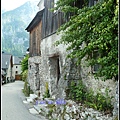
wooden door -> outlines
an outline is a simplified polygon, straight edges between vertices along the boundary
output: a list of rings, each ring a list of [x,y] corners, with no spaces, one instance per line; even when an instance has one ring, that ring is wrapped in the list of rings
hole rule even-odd
[[[15,75],[15,80],[21,80],[21,75]]]

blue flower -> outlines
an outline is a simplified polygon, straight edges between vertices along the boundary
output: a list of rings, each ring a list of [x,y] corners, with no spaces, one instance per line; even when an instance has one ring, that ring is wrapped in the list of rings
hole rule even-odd
[[[46,104],[46,101],[40,101],[40,104]]]
[[[38,101],[36,101],[35,105],[38,105]]]
[[[63,99],[57,99],[56,102],[57,105],[62,105],[66,104],[66,101]]]
[[[50,100],[46,102],[48,102],[48,104],[53,104],[54,102]]]

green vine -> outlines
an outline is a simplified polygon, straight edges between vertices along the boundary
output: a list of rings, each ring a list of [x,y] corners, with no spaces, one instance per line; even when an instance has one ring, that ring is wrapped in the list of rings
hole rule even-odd
[[[81,9],[71,6],[71,3],[75,2],[77,0],[58,0],[56,9],[60,9],[62,12],[67,13],[75,11],[75,14],[71,17],[69,21],[61,26],[58,30],[58,34],[62,34],[62,36],[60,40],[56,42],[56,46],[62,43],[68,45],[67,50],[72,52],[67,56],[70,58],[77,58],[78,60],[76,64],[81,64],[81,62],[82,58],[86,57],[87,65],[88,66],[92,66],[96,64],[98,64],[101,66],[95,74],[94,73],[95,77],[104,77],[104,80],[108,79],[112,79],[114,77],[117,81],[118,71],[118,2],[115,0],[103,0],[103,2],[99,2],[95,5],[91,7],[87,7],[85,6]],[[95,49],[99,52],[100,56],[96,59],[90,56],[94,53]],[[81,47],[84,42],[85,46]]]
[[[106,92],[105,96],[103,95],[99,92],[98,92],[95,96],[93,91],[92,89],[88,90],[87,89],[83,83],[82,84],[82,80],[81,79],[77,85],[76,84],[74,81],[72,81],[70,86],[68,87],[70,88],[69,93],[67,93],[69,97],[69,99],[76,100],[74,101],[79,102],[86,105],[87,107],[91,107],[97,110],[102,111],[107,111],[112,112],[113,108],[112,104],[111,106],[111,101],[112,97],[109,97],[108,93],[108,89],[106,89],[105,94]]]
[[[45,94],[42,96],[45,98],[49,98],[50,96],[49,90],[48,87],[48,83],[47,81],[45,86],[46,88]]]

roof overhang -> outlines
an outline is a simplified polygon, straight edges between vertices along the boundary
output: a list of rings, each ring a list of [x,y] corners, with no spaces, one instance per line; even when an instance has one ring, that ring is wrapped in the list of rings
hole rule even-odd
[[[39,11],[33,19],[25,30],[27,30],[27,32],[31,32],[29,31],[33,30],[33,28],[34,28],[38,25],[41,20],[43,15],[44,9],[40,11]]]

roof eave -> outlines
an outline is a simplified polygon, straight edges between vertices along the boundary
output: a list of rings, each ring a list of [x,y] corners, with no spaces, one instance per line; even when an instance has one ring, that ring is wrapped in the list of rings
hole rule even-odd
[[[39,11],[33,19],[25,30],[27,30],[27,32],[29,32],[38,25],[42,18],[44,9],[40,11]]]

